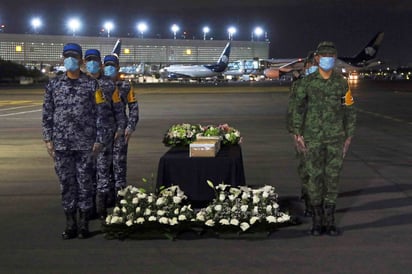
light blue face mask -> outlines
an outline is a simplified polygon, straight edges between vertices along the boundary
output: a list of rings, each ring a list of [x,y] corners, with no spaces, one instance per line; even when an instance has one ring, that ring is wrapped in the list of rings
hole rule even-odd
[[[319,66],[321,68],[325,71],[329,71],[334,68],[335,62],[335,58],[333,57],[320,57]]]
[[[79,69],[79,60],[73,57],[68,57],[64,59],[64,67],[65,67],[67,71],[69,71],[73,72]]]
[[[305,70],[305,75],[309,75],[315,72],[316,70],[317,72],[318,67],[316,66],[313,66],[309,67],[309,68]]]
[[[89,73],[94,74],[98,73],[100,69],[100,63],[96,61],[91,60],[93,61],[88,61],[86,64],[86,68]]]
[[[110,77],[114,77],[116,74],[116,68],[113,66],[105,66],[104,69],[104,75]]]

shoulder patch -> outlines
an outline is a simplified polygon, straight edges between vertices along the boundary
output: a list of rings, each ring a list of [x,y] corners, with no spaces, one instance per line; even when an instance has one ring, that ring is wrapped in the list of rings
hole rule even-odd
[[[345,101],[344,101],[346,106],[350,106],[350,105],[354,104],[354,100],[352,96],[351,91],[349,88],[345,95],[344,98],[345,96]]]
[[[105,102],[106,101],[102,91],[100,88],[96,90],[95,94],[95,98],[96,104],[100,104]]]
[[[128,101],[128,103],[130,103],[137,102],[137,101],[133,88],[131,88],[129,92],[127,97]]]
[[[112,100],[113,103],[117,103],[121,102],[121,99],[119,90],[116,86],[114,93],[113,91]]]

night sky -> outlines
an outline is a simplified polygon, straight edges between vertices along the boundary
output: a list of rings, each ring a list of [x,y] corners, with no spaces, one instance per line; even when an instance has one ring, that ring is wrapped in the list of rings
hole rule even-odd
[[[210,36],[217,40],[227,39],[227,28],[232,25],[238,28],[233,40],[250,40],[252,30],[259,25],[266,31],[270,42],[270,58],[281,58],[304,57],[308,51],[315,48],[319,41],[330,40],[336,43],[339,56],[353,56],[379,31],[384,31],[385,35],[378,58],[389,64],[412,65],[412,1],[408,0],[261,0],[201,0],[179,0],[175,1],[165,0],[134,0],[122,1],[118,0],[82,1],[77,0],[65,1],[55,0],[51,1],[31,0],[3,0],[0,4],[0,24],[6,24],[5,33],[29,33],[33,32],[30,21],[33,16],[41,17],[45,25],[38,31],[42,34],[71,35],[70,31],[66,26],[67,20],[72,17],[78,17],[82,22],[82,29],[78,31],[77,35],[97,36],[106,20],[112,20],[116,27],[111,33],[111,37],[134,37],[138,35],[136,28],[137,21],[145,20],[149,25],[149,30],[144,34],[145,38],[173,38],[170,26],[175,22],[181,29],[177,35],[180,40],[184,30],[187,34],[186,39],[203,39],[202,27],[207,24],[211,29]]]

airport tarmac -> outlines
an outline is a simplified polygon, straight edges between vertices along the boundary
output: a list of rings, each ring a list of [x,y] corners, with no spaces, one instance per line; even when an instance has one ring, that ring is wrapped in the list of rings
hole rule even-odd
[[[60,202],[59,187],[52,164],[41,138],[41,109],[43,89],[21,89],[1,87],[0,92],[0,231],[1,253],[0,273],[394,273],[411,273],[412,266],[412,82],[383,82],[361,81],[351,84],[358,114],[358,128],[342,171],[340,196],[337,207],[337,223],[344,233],[339,237],[309,237],[305,232],[310,228],[310,219],[302,217],[302,205],[299,200],[300,185],[296,170],[296,160],[291,138],[286,131],[285,116],[289,87],[276,85],[210,86],[205,87],[193,86],[137,86],[141,118],[129,146],[129,161],[128,178],[129,184],[146,187],[151,186],[142,182],[142,178],[150,179],[156,175],[159,158],[168,150],[162,143],[163,134],[172,124],[184,122],[206,124],[228,123],[240,130],[243,137],[242,150],[247,185],[272,185],[276,187],[283,209],[288,210],[302,220],[302,224],[279,229],[268,238],[251,240],[231,240],[189,237],[175,240],[106,240],[100,232],[99,221],[92,221],[91,228],[94,235],[91,239],[63,241],[60,236],[64,226],[64,217]]]

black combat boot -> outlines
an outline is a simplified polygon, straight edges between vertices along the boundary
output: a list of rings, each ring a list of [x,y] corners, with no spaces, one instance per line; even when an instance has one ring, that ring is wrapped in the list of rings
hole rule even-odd
[[[307,217],[312,217],[313,213],[312,208],[310,205],[309,201],[309,197],[307,195],[303,194],[302,193],[301,199],[304,203],[305,208],[304,209],[304,216]]]
[[[98,218],[102,220],[105,220],[107,216],[107,204],[108,194],[103,192],[101,194],[100,191],[97,195],[97,210]]]
[[[324,222],[326,235],[327,234],[331,236],[336,236],[340,235],[340,232],[338,228],[336,227],[335,222],[335,215],[334,217],[335,209],[335,205],[333,204],[325,204],[324,213]]]
[[[81,239],[85,239],[90,237],[89,226],[88,227],[89,217],[89,212],[87,211],[80,211],[79,214],[79,227],[78,238]]]
[[[313,212],[312,216],[312,220],[313,224],[312,225],[312,229],[310,230],[310,234],[313,236],[320,236],[322,233],[322,225],[323,209],[321,205],[317,205],[319,206],[312,206],[312,212]]]
[[[66,228],[64,232],[62,234],[62,238],[65,240],[71,239],[77,237],[77,230],[76,211],[72,212],[65,212],[66,220]]]

